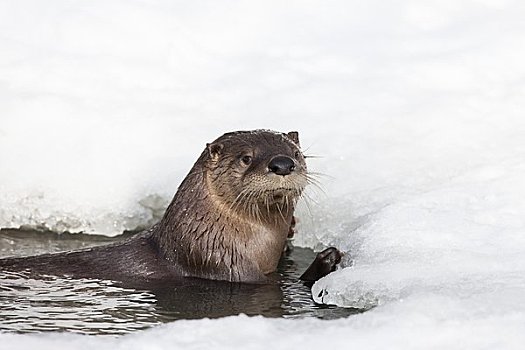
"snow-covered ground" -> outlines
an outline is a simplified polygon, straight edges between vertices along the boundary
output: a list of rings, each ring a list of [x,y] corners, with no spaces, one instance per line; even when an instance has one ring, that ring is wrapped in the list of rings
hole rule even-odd
[[[382,348],[520,348],[525,341],[525,82],[525,2],[507,0],[303,1],[98,1],[0,1],[0,227],[37,226],[51,229],[113,234],[154,222],[205,144],[226,131],[259,128],[299,131],[306,153],[322,157],[310,159],[310,168],[327,175],[321,178],[324,192],[310,191],[310,204],[299,209],[300,226],[296,244],[319,248],[330,243],[346,251],[345,268],[318,282],[312,290],[316,300],[348,306],[378,306],[363,314],[336,321],[271,319],[236,317],[216,320],[180,321],[116,339],[57,334],[38,336],[0,334],[0,343],[8,349],[46,348],[146,348],[150,347],[223,348],[249,343],[255,348],[325,347]]]

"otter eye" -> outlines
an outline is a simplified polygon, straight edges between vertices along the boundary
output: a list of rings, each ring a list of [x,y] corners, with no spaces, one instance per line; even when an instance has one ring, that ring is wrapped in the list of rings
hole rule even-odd
[[[299,159],[301,153],[298,151],[296,151],[294,155],[295,158],[298,159]]]
[[[252,157],[248,155],[246,155],[241,158],[241,162],[245,165],[250,165],[252,161]]]

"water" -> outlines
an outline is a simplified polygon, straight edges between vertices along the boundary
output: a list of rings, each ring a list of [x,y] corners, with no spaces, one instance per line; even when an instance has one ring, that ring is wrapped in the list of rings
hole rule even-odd
[[[146,289],[135,289],[123,287],[116,282],[94,279],[77,279],[47,276],[37,279],[29,277],[23,273],[0,272],[0,329],[20,333],[47,331],[64,331],[87,334],[124,334],[174,320],[185,319],[215,318],[243,313],[249,315],[291,318],[314,317],[324,319],[333,319],[355,314],[356,310],[315,304],[312,300],[310,289],[297,279],[313,260],[315,255],[311,249],[295,248],[292,253],[283,258],[278,268],[279,283],[268,285],[250,285],[211,281],[192,281],[186,285],[152,284]],[[122,239],[127,235],[111,238],[94,235],[8,230],[1,230],[0,235],[0,256],[25,255],[76,249]]]

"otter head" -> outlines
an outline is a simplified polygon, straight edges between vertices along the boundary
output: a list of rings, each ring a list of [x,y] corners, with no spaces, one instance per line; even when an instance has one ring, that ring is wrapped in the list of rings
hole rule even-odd
[[[225,134],[207,146],[207,153],[206,165],[208,186],[210,190],[219,201],[237,212],[260,218],[277,211],[282,215],[286,212],[293,212],[294,205],[301,194],[308,181],[305,159],[300,149],[298,132],[281,133],[265,130],[231,132]]]

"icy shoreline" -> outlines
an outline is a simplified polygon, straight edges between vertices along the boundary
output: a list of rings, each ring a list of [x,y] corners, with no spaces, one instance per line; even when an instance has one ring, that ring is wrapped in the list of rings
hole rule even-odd
[[[343,320],[327,321],[308,319],[291,321],[287,320],[240,316],[212,320],[206,319],[195,321],[179,321],[120,337],[97,337],[68,334],[17,335],[1,334],[2,342],[8,349],[15,350],[36,347],[41,350],[61,348],[67,344],[75,344],[75,349],[145,349],[150,347],[196,349],[208,348],[219,349],[245,348],[256,349],[289,349],[299,346],[304,349],[317,349],[329,346],[344,348],[349,346],[359,349],[382,349],[388,344],[389,349],[418,349],[430,347],[440,349],[464,349],[481,348],[504,349],[520,349],[523,341],[522,331],[525,320],[522,316],[493,317],[486,319],[464,319],[461,323],[434,315],[423,316],[417,310],[415,316],[411,305],[404,305],[397,303],[388,308],[372,311]],[[497,330],[492,325],[497,322],[502,328]],[[372,334],[382,334],[379,337]]]
[[[73,343],[75,348],[143,348],[151,346],[210,347],[241,346],[252,341],[261,347],[289,348],[305,341],[312,347],[341,346],[363,348],[520,348],[525,341],[525,140],[525,95],[524,3],[517,1],[369,1],[365,3],[335,2],[206,2],[201,5],[160,0],[155,2],[97,1],[84,2],[24,0],[0,3],[0,167],[0,227],[34,226],[113,235],[154,221],[206,144],[226,131],[265,128],[283,131],[298,130],[305,153],[322,157],[309,159],[310,170],[328,175],[321,179],[324,193],[312,192],[310,208],[299,208],[300,225],[295,244],[318,248],[332,244],[347,252],[346,267],[315,284],[313,297],[342,305],[379,305],[364,314],[337,321],[302,320],[298,321],[240,317],[175,323],[115,339],[58,334],[28,335],[0,334],[0,341],[10,349],[63,347]]]

